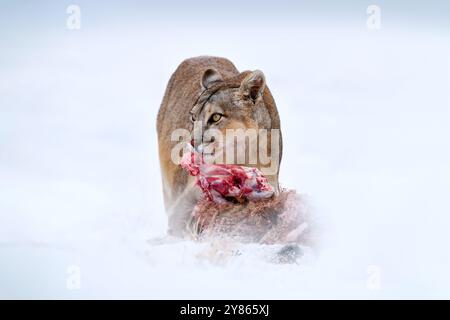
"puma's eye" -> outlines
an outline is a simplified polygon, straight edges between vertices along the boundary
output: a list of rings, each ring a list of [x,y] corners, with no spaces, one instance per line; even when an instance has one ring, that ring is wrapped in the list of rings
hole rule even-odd
[[[214,114],[210,117],[210,122],[215,123],[219,121],[222,117],[222,114],[216,113]]]

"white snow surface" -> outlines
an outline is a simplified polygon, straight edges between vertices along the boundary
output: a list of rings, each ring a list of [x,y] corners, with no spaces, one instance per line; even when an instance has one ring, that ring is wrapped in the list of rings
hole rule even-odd
[[[305,23],[262,26],[232,24],[208,29],[199,24],[171,26],[158,22],[109,21],[92,25],[86,22],[80,31],[32,26],[10,33],[3,30],[0,71],[0,298],[183,298],[187,299],[396,298],[450,298],[450,231],[450,208],[448,193],[450,189],[450,101],[449,97],[450,45],[448,30],[387,26],[376,32],[367,31],[363,18],[358,26]],[[296,264],[277,264],[270,260],[278,246],[229,244],[241,253],[220,259],[208,258],[212,244],[187,241],[171,241],[159,244],[149,240],[164,236],[167,224],[163,207],[155,125],[157,112],[169,77],[183,59],[204,54],[228,57],[241,71],[259,69],[264,72],[281,116],[284,146],[280,180],[282,185],[307,196],[314,222],[318,225],[319,248],[305,252]],[[80,273],[80,288],[69,288],[73,265]],[[370,285],[375,277],[378,285]]]

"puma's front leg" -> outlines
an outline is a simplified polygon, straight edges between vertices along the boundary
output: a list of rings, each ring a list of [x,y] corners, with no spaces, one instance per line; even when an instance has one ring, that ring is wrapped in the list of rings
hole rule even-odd
[[[196,186],[196,182],[192,179],[188,184],[182,193],[177,196],[172,202],[168,209],[169,221],[168,220],[169,228],[168,233],[175,236],[182,237],[191,237],[192,233],[189,227],[192,221],[192,216],[193,210],[201,196],[201,191]]]

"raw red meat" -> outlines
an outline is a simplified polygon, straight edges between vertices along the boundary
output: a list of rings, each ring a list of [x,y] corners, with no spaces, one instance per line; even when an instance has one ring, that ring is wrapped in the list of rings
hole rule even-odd
[[[274,190],[267,180],[257,168],[234,165],[220,164],[210,164],[205,162],[201,154],[194,152],[189,152],[184,155],[180,163],[183,168],[188,171],[190,175],[196,176],[198,185],[209,200],[219,203],[227,203],[227,200],[234,200],[241,202],[246,200],[255,201],[269,198],[273,196]]]

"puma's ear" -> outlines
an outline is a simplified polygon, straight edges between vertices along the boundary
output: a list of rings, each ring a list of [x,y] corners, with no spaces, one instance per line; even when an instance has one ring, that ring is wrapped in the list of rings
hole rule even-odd
[[[207,69],[204,73],[202,79],[202,86],[206,89],[210,88],[214,83],[218,82],[223,81],[223,79],[220,73],[214,69]]]
[[[243,96],[248,97],[254,101],[258,98],[259,94],[260,96],[264,90],[265,86],[265,79],[264,75],[262,71],[257,70],[250,73],[250,74],[245,77],[241,84],[240,90]]]

